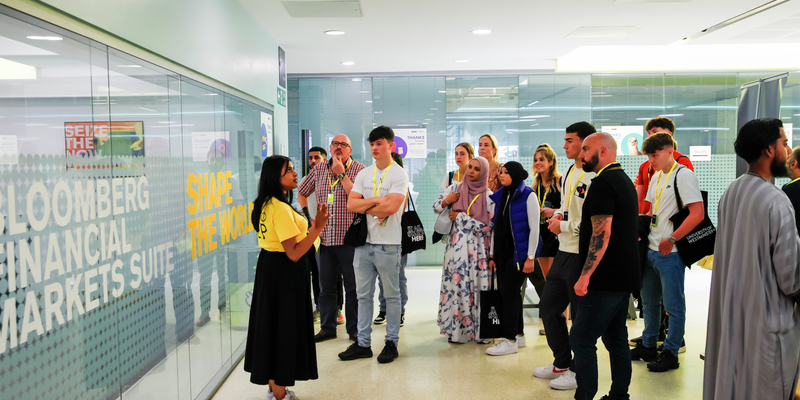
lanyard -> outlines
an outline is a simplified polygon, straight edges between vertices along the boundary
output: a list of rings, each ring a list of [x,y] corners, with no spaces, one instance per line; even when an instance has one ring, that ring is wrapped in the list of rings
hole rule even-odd
[[[604,167],[597,173],[596,177],[599,177],[602,172],[607,168],[613,164],[617,164],[615,163],[611,163],[609,164]]]
[[[470,203],[467,210],[467,214],[468,216],[471,208],[471,207],[473,204],[477,199],[480,195],[480,193],[475,196],[475,197]]]
[[[373,173],[373,183],[374,197],[378,197],[380,185],[381,185],[388,171],[395,161],[393,159],[391,162],[384,171],[383,175],[381,179],[380,183],[376,183],[375,180],[376,173],[377,169],[377,165],[374,166]]]
[[[564,209],[568,211],[573,192],[583,177],[586,171],[582,169],[582,172],[574,183],[571,180],[574,174],[574,166],[567,180],[570,185],[567,192],[566,191],[567,197],[566,204]]]
[[[541,192],[541,184],[539,184],[537,193],[540,206],[540,207],[544,207],[544,201],[545,201],[548,194],[549,194],[550,186],[547,187],[544,194],[544,197],[542,197]]]
[[[656,184],[656,194],[655,198],[653,211],[654,213],[657,211],[661,196],[665,187],[667,186],[668,180],[676,166],[678,162],[674,162],[668,174],[665,179],[665,183],[659,191],[659,186],[660,180],[663,175],[663,171],[660,171],[659,177]]]
[[[786,184],[786,186],[787,186],[798,181],[799,179],[800,181],[800,177],[799,177],[795,179]]]
[[[455,171],[456,177],[455,181],[459,182],[461,181],[460,176],[460,168]]]
[[[339,183],[340,179],[338,179],[332,183],[331,184],[330,174],[329,172],[328,177],[328,184],[330,185],[331,191],[332,193],[337,183]],[[346,169],[345,173],[346,173],[348,169],[349,169],[352,163],[352,159],[351,157],[348,161],[348,162],[346,165]]]

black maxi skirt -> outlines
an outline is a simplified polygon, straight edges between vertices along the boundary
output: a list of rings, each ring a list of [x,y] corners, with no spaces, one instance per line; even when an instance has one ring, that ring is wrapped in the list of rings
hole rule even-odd
[[[278,386],[294,386],[296,380],[318,379],[312,308],[309,268],[305,255],[297,262],[291,261],[284,252],[271,252],[262,249],[258,259],[250,315],[244,362],[244,370],[250,373],[252,383],[266,385],[273,379]]]

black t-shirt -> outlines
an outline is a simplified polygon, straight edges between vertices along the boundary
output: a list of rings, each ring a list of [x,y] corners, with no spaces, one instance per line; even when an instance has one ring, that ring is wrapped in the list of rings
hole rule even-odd
[[[793,182],[795,183],[790,183],[783,186],[782,189],[789,198],[794,208],[795,212],[796,226],[799,234],[800,232],[800,182]]]
[[[631,180],[618,164],[614,163],[606,168],[601,174],[594,178],[583,205],[579,246],[582,268],[588,254],[588,249],[592,233],[591,216],[612,215],[611,232],[607,249],[599,264],[591,276],[588,290],[637,292],[640,285],[640,268],[638,254],[638,203],[636,191]]]

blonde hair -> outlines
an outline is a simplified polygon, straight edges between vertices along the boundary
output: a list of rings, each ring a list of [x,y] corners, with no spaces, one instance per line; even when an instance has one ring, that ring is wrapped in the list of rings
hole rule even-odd
[[[489,133],[484,133],[486,134],[481,135],[479,139],[479,140],[485,137],[489,138],[492,144],[492,147],[496,150],[494,154],[493,155],[493,160],[494,162],[498,162],[499,145],[497,140],[495,136],[493,134]]]
[[[545,158],[549,161],[553,161],[549,171],[550,175],[550,180],[551,184],[558,182],[562,175],[558,171],[557,164],[556,155],[553,149],[547,144],[540,144],[536,149],[534,153],[534,160],[531,166],[532,171],[534,171],[534,185],[538,187],[538,186],[543,184],[541,175],[535,172],[535,168],[534,167],[536,155],[543,152]]]
[[[473,148],[470,143],[466,142],[462,142],[455,146],[457,147],[455,148],[460,147],[464,148],[467,152],[470,160],[475,157],[474,156],[474,152]]]

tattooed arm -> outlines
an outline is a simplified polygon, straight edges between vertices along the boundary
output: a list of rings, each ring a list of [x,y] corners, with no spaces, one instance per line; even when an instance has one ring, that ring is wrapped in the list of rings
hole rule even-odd
[[[589,245],[587,258],[581,272],[581,275],[574,287],[575,291],[578,296],[582,296],[586,295],[590,278],[603,256],[607,249],[611,231],[612,215],[596,215],[591,217],[592,226],[593,230]]]

